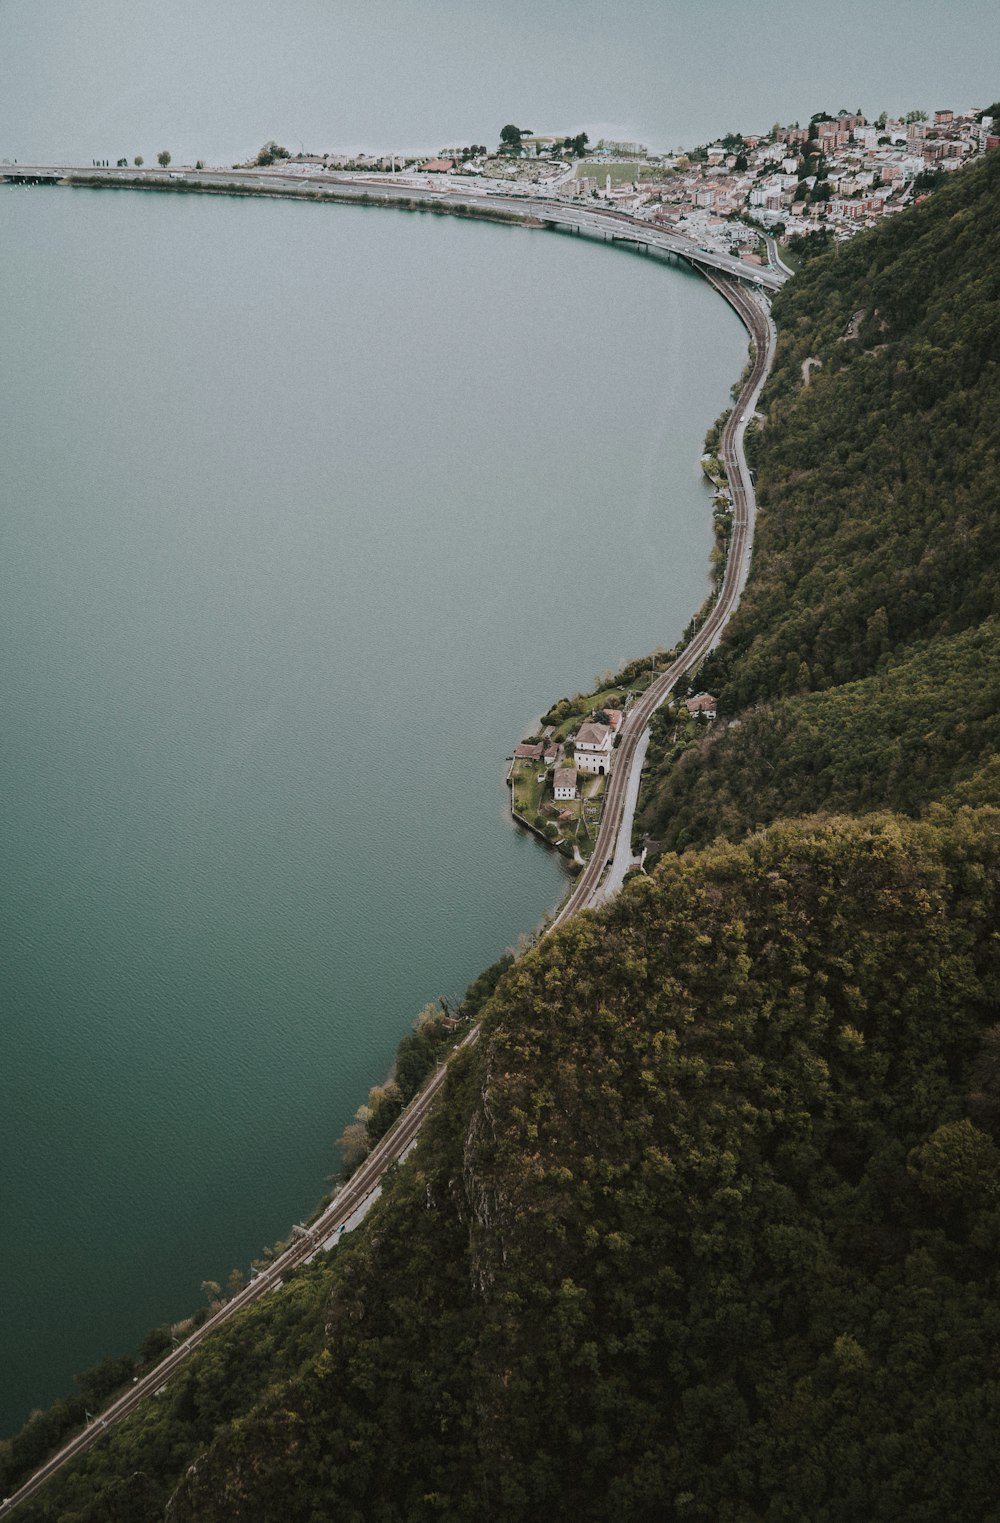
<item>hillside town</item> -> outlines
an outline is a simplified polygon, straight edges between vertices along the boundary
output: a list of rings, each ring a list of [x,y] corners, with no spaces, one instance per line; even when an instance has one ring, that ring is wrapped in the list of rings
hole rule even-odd
[[[814,118],[807,126],[774,127],[768,135],[732,135],[693,154],[669,156],[652,165],[648,159],[632,187],[609,193],[623,208],[697,237],[700,230],[708,234],[732,217],[745,218],[786,239],[825,227],[844,238],[909,204],[973,156],[1000,147],[1000,125],[991,114],[938,109],[929,120],[925,112],[911,112],[906,119],[867,121],[861,112]],[[655,177],[657,168],[669,173]]]
[[[782,244],[821,229],[842,240],[913,203],[972,158],[1000,147],[1000,105],[987,108],[912,110],[903,117],[868,120],[862,112],[816,113],[808,123],[776,124],[764,133],[729,133],[713,143],[671,153],[653,153],[640,143],[603,139],[591,146],[585,132],[575,136],[537,135],[508,125],[495,151],[481,144],[441,149],[435,156],[338,154],[288,156],[282,168],[353,170],[437,188],[474,182],[485,192],[520,191],[601,203],[675,231],[710,249],[736,249],[749,264],[763,261],[760,234],[773,234]]]

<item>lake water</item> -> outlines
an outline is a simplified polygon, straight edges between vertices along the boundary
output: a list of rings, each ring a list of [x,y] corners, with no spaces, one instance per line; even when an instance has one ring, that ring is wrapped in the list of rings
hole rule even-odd
[[[0,390],[0,848],[3,854],[0,1073],[3,1432],[71,1384],[72,1373],[197,1305],[202,1278],[224,1279],[315,1204],[336,1161],[333,1143],[426,1000],[461,989],[559,899],[565,882],[555,858],[509,827],[503,758],[548,703],[625,658],[673,642],[706,592],[711,512],[697,468],[702,439],[745,361],[745,335],[731,311],[696,275],[569,237],[398,212],[136,193],[0,188],[3,386]]]

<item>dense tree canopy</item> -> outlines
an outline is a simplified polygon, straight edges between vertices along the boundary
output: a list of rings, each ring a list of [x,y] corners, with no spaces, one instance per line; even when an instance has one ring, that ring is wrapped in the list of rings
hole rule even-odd
[[[760,507],[752,578],[726,639],[701,678],[728,717],[740,716],[746,731],[677,770],[670,752],[647,790],[644,827],[670,844],[698,841],[802,808],[919,807],[961,773],[975,771],[996,739],[975,721],[997,654],[1000,576],[1000,154],[952,179],[914,212],[892,218],[872,233],[814,257],[773,302],[780,335],[774,376],[765,394],[766,427],[750,439]],[[705,768],[728,771],[714,806]],[[831,695],[826,703],[798,701],[808,693]],[[826,773],[833,750],[842,781]],[[909,682],[916,683],[912,712],[906,699]],[[794,728],[790,750],[777,750]],[[743,795],[735,813],[727,798]]]

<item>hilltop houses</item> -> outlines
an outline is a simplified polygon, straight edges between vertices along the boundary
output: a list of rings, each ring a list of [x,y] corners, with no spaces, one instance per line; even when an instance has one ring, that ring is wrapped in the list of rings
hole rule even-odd
[[[968,157],[998,146],[997,125],[987,113],[937,108],[929,121],[912,112],[907,120],[881,118],[871,124],[859,113],[844,112],[832,119],[815,119],[805,127],[779,127],[769,134],[710,144],[687,155],[658,156],[645,165],[642,181],[632,188],[645,199],[637,215],[676,229],[699,244],[723,253],[734,252],[743,235],[738,217],[785,237],[827,226],[838,238],[846,238],[909,203],[925,188],[929,173],[956,171]],[[585,175],[589,166],[600,176],[600,163],[596,157],[579,171]],[[605,187],[603,199],[610,202],[620,193]],[[602,198],[600,178],[590,194]]]

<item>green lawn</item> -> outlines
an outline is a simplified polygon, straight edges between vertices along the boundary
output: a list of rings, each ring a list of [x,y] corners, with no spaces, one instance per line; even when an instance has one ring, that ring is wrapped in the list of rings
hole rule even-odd
[[[562,741],[595,711],[606,708],[622,709],[626,692],[641,693],[648,687],[653,678],[652,670],[648,667],[639,676],[625,684],[619,683],[613,686],[601,688],[589,694],[579,694],[567,701],[572,705],[571,711],[559,722],[553,732],[556,739]],[[665,669],[665,662],[660,662],[660,670]]]
[[[591,855],[603,806],[606,779],[581,773],[577,780],[582,797],[575,801],[559,802],[559,813],[569,813],[573,818],[560,822],[552,812],[544,814],[545,823],[555,823],[560,839],[576,844],[584,859]],[[513,810],[533,825],[544,800],[552,801],[550,772],[541,783],[538,779],[543,770],[539,763],[517,761],[511,773]]]
[[[534,824],[534,816],[540,808],[546,782],[538,783],[538,777],[546,772],[542,762],[515,761],[512,775],[512,801],[515,812],[524,816]]]
[[[576,178],[595,178],[601,187],[605,185],[606,177],[610,174],[613,187],[620,187],[634,182],[642,167],[636,163],[612,162],[606,163],[581,161],[577,163]]]

